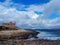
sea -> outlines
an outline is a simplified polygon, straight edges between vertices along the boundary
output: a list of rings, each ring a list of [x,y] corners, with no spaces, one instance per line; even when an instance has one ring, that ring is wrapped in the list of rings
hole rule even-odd
[[[38,36],[37,34],[38,39],[43,39],[54,40],[60,40],[60,30],[49,30],[45,29],[47,30],[42,30],[36,29],[35,31],[39,32]],[[33,39],[32,37],[31,39]]]

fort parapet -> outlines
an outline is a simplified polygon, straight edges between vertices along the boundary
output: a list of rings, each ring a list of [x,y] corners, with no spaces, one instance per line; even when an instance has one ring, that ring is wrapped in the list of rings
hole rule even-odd
[[[2,26],[3,26],[11,28],[15,28],[16,26],[16,24],[12,22],[8,22],[10,23],[3,23]]]

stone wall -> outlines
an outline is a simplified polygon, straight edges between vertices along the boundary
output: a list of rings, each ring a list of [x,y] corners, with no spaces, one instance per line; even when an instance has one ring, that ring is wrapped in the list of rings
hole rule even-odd
[[[15,28],[16,26],[16,24],[12,22],[8,22],[10,23],[3,23],[2,26],[3,26],[11,28]]]
[[[50,41],[52,40],[0,40],[0,45],[60,45],[60,40]]]

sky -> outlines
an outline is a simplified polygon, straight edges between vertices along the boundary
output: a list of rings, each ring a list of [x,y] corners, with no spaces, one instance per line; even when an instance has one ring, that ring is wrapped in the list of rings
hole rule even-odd
[[[60,0],[0,0],[0,23],[1,25],[4,21],[6,23],[11,22],[15,22],[18,27],[26,29],[47,29],[56,28],[60,28],[60,7],[59,3],[60,5]]]

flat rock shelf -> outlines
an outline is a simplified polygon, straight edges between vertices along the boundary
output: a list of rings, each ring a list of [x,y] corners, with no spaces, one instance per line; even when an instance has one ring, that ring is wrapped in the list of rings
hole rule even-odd
[[[0,45],[60,45],[60,40],[45,40],[41,39],[37,40],[25,40],[27,39],[23,40],[19,40],[15,39],[17,40],[13,39],[8,39],[10,40],[0,40]]]

